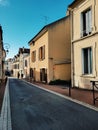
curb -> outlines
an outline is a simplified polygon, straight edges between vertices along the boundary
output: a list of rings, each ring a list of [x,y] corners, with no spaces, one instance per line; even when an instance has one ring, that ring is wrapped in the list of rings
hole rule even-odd
[[[37,85],[33,84],[31,85],[35,85],[34,86],[49,92],[59,96],[66,99],[71,101],[75,103],[77,103],[83,106],[96,111],[98,112],[98,108],[95,107],[91,105],[78,100],[74,99],[72,99],[72,98],[61,94],[53,91],[51,90],[49,90],[45,88],[43,88]]]
[[[65,95],[63,95],[59,93],[53,91],[39,86],[32,83],[28,82],[24,80],[26,82],[36,87],[45,91],[47,91],[61,97],[73,102],[83,106],[90,109],[98,112],[98,108],[87,103],[80,101],[76,99],[74,99]]]
[[[10,106],[10,102],[9,89],[9,80],[8,78],[7,82],[4,95],[3,103],[1,112],[0,123],[0,130],[12,130],[11,121],[11,115]]]

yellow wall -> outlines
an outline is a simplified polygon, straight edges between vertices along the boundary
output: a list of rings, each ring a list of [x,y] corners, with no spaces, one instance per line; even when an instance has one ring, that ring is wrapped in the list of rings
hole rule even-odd
[[[35,73],[36,76],[35,79],[36,81],[40,81],[40,69],[43,68],[48,68],[48,32],[45,33],[45,34],[41,36],[38,40],[35,41],[35,45],[30,45],[30,68],[36,68],[36,73],[35,71],[36,75]],[[45,44],[45,59],[42,61],[41,61],[38,59],[39,55],[39,49],[42,45],[43,47]],[[31,61],[31,53],[36,50],[36,61],[34,62]]]
[[[35,80],[38,81],[40,81],[40,69],[42,68],[46,68],[47,70],[47,81],[50,82],[51,80],[55,80],[59,75],[59,79],[66,80],[71,78],[70,70],[71,70],[70,66],[71,54],[71,49],[70,32],[70,28],[69,17],[68,17],[57,21],[58,22],[55,22],[46,28],[48,30],[45,33],[36,39],[34,45],[33,45],[31,41],[30,46],[30,67],[36,69],[36,76]],[[42,61],[38,60],[38,51],[41,46],[44,46],[45,44],[45,59]],[[31,61],[31,55],[33,51],[35,51],[36,49],[36,61],[34,62]],[[57,63],[59,65],[55,67],[58,69],[54,70],[54,67]],[[55,72],[55,76],[54,74]]]
[[[50,79],[48,80],[56,80],[54,79],[58,78],[58,74],[59,75],[59,79],[64,80],[71,79],[70,68],[71,70],[70,65],[71,64],[66,64],[66,63],[62,66],[61,62],[62,64],[64,61],[71,60],[71,42],[70,38],[71,40],[70,35],[70,24],[69,17],[66,18],[61,21],[57,21],[59,22],[55,23],[55,26],[50,27],[49,30],[49,62],[50,60],[49,64],[50,72],[49,70],[49,75]],[[64,68],[62,69],[66,70],[66,66],[68,66],[69,70],[68,68],[68,72],[67,74],[65,70],[65,73],[61,71],[54,70],[54,67],[56,63],[60,64],[58,66],[62,68],[63,66]],[[54,75],[55,72],[55,77]]]
[[[55,65],[54,68],[54,79],[58,79],[67,80],[72,80],[70,78],[71,72],[71,68],[70,70],[71,65],[69,64],[62,64],[60,65]]]
[[[58,60],[67,59],[65,58],[70,59],[71,54],[70,52],[71,48],[70,39],[70,21],[69,17],[66,18],[61,21],[57,21],[59,22],[55,23],[55,25],[49,28],[49,53],[50,57],[54,58],[54,60]]]

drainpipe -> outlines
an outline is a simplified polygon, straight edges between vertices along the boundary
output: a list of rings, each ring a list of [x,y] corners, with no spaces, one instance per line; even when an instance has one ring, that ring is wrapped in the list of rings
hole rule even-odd
[[[73,43],[74,45],[73,40],[73,10],[70,8],[68,8],[70,17],[71,24],[70,22],[71,30],[71,82],[72,80],[71,85],[73,88],[74,86],[74,52]]]

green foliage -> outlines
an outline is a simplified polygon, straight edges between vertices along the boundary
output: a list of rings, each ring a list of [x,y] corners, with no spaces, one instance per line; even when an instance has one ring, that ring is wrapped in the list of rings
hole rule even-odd
[[[65,81],[67,80],[63,80],[57,79],[58,80],[53,80],[49,82],[49,85],[71,85],[71,80]]]

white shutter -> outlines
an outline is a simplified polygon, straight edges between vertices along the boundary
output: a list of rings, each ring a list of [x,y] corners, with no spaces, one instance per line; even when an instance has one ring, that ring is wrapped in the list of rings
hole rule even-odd
[[[92,30],[92,17],[91,8],[88,12],[88,16],[89,28],[89,32],[93,31]]]
[[[89,32],[89,12],[87,11],[85,15],[86,17],[86,31],[85,29],[87,35]]]

